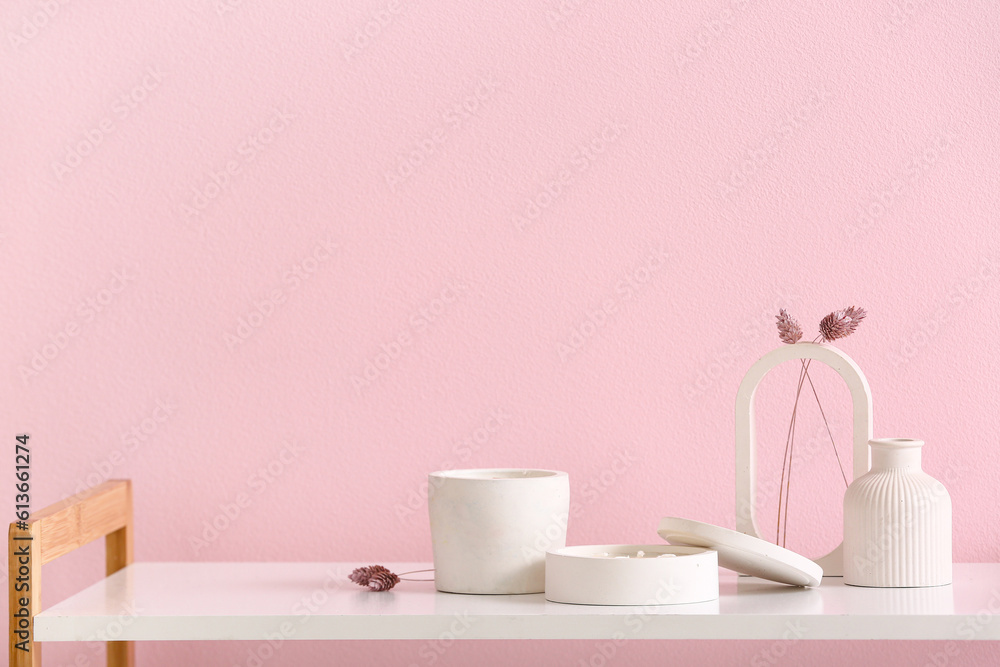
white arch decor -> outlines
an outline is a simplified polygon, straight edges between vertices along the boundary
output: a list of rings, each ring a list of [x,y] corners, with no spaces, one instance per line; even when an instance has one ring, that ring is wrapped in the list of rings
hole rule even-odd
[[[756,444],[754,398],[759,384],[772,369],[787,361],[803,359],[817,360],[832,368],[844,379],[853,400],[853,479],[857,478],[869,471],[870,463],[868,442],[872,437],[872,400],[868,382],[857,364],[841,350],[829,345],[802,342],[779,347],[764,355],[749,369],[738,390],[735,412],[736,460],[736,523],[738,531],[759,538],[760,534],[756,523],[754,502],[756,497]],[[814,561],[822,567],[825,576],[843,576],[842,541],[832,552]]]

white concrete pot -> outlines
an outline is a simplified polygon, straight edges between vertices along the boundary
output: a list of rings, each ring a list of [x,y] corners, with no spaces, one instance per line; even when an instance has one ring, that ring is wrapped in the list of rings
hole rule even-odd
[[[870,440],[873,466],[868,473],[854,481],[847,490],[844,501],[844,582],[850,585],[876,587],[921,587],[946,585],[952,583],[952,508],[950,496],[944,486],[921,469],[921,451],[924,441],[896,438]]]
[[[517,469],[440,470],[429,475],[429,511],[434,560],[436,589],[443,592],[482,594],[515,594],[542,593],[545,588],[544,568],[546,550],[564,547],[569,513],[569,483],[567,473],[548,470]]]

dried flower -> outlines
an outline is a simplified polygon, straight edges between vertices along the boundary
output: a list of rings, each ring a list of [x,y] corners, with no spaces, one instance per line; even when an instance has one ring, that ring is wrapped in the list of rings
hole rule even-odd
[[[777,321],[777,328],[779,333],[779,337],[785,344],[796,344],[802,337],[802,330],[797,321],[790,317],[785,309],[781,309],[776,317]]]
[[[388,591],[401,581],[433,581],[433,579],[417,579],[409,578],[405,579],[381,565],[373,565],[354,569],[348,578],[353,582],[375,592]],[[429,569],[418,570],[402,573],[402,576],[425,572],[434,572],[433,568]]]
[[[819,326],[821,334],[824,340],[831,341],[848,336],[856,330],[859,324],[866,316],[866,310],[852,306],[846,309],[832,312],[822,319]]]
[[[373,574],[367,583],[370,590],[379,592],[389,590],[395,586],[400,580],[397,575],[383,568],[384,571],[380,571]]]
[[[858,325],[867,315],[865,309],[856,307],[852,305],[845,310],[845,314],[852,320],[851,334],[856,329]]]
[[[349,577],[351,581],[361,586],[368,586],[371,579],[376,575],[380,573],[391,573],[388,569],[380,565],[373,565],[371,566],[363,567],[353,570]]]
[[[801,366],[793,408],[786,441],[781,480],[779,490],[776,544],[784,545],[787,539],[788,505],[792,457],[794,451],[795,425],[803,384],[806,380],[815,398],[825,425],[846,487],[849,485],[829,424],[809,372],[810,360],[800,359]],[[851,335],[866,316],[866,310],[852,306],[848,308],[832,312],[822,319],[819,326],[820,335],[811,342],[831,341]],[[780,339],[786,344],[793,344],[802,338],[801,327],[782,309],[776,319]],[[788,475],[788,486],[786,486],[786,471]],[[782,514],[784,514],[784,524],[782,524]]]

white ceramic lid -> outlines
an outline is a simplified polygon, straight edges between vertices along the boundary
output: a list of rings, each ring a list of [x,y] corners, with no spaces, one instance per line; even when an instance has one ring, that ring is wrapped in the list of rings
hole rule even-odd
[[[658,530],[659,535],[669,543],[675,545],[709,548],[717,551],[720,566],[740,573],[795,586],[818,586],[823,576],[823,570],[818,564],[802,555],[755,537],[733,530],[697,521],[673,517],[661,519]]]

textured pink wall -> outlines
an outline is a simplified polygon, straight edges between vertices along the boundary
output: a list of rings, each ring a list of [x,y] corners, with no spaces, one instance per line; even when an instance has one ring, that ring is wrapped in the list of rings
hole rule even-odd
[[[568,470],[579,511],[570,526],[570,543],[648,541],[660,516],[674,514],[734,526],[733,403],[738,380],[756,358],[777,344],[772,315],[784,304],[811,330],[824,313],[856,302],[872,315],[843,346],[866,371],[874,393],[876,435],[924,437],[926,469],[948,481],[954,501],[956,561],[1000,561],[996,529],[998,439],[1000,247],[998,228],[998,24],[994,3],[875,2],[851,4],[747,1],[464,3],[357,0],[349,3],[194,0],[117,5],[18,0],[2,7],[2,244],[3,435],[29,431],[36,449],[34,499],[37,508],[109,476],[135,479],[139,560],[430,560],[422,480],[440,467],[535,466]],[[816,555],[836,538],[841,493],[827,456],[802,477],[789,545]],[[487,643],[454,646],[436,664],[579,664],[597,654],[598,642]],[[287,644],[268,665],[429,664],[417,643]],[[936,644],[800,644],[789,647],[785,664],[926,663]],[[675,652],[681,664],[748,663],[767,643],[652,643],[621,648],[618,664],[642,664]],[[247,665],[247,644],[142,645],[142,665]],[[785,369],[761,394],[762,475],[773,475],[794,370]],[[99,548],[51,566],[44,598],[50,604],[100,576]],[[818,378],[844,443],[844,390],[828,376]],[[203,530],[240,493],[251,501],[220,535]],[[996,664],[995,648],[968,646],[948,664]],[[49,665],[97,656],[85,646],[55,646],[47,650]],[[774,497],[761,508],[770,527]]]

